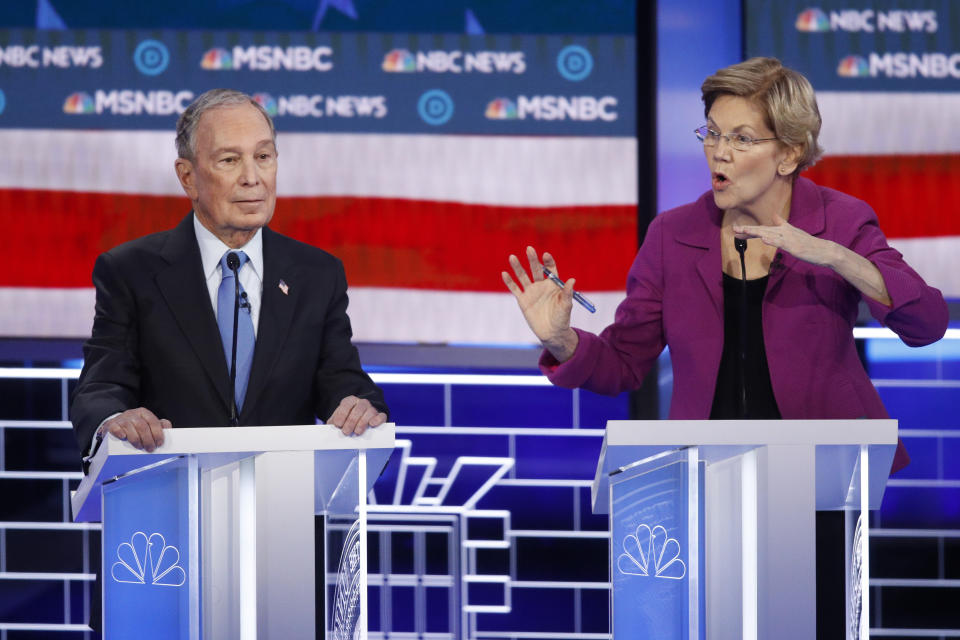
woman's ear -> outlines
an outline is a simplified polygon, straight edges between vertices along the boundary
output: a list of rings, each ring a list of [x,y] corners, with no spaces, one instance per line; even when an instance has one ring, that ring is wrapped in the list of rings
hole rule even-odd
[[[798,145],[793,145],[788,147],[783,148],[777,170],[779,175],[786,176],[793,174],[799,164],[800,159],[802,155],[802,148]]]

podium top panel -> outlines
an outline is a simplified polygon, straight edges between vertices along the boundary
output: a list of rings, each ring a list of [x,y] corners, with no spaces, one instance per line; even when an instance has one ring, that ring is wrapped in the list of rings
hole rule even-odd
[[[897,421],[893,419],[855,420],[614,420],[608,421],[604,441],[606,446],[659,446],[663,449],[686,446],[731,445],[876,445],[897,443]]]
[[[869,447],[871,458],[871,499],[880,500],[897,443],[897,421],[893,419],[851,420],[615,420],[608,421],[596,474],[592,487],[592,500],[595,513],[606,513],[609,476],[631,464],[669,450],[694,446],[699,447],[699,458],[709,464],[734,457],[761,446],[807,446],[815,448],[818,462],[817,467],[818,508],[834,508],[843,501],[833,495],[841,490],[843,476],[848,480],[861,444]]]
[[[140,468],[151,466],[174,457],[197,456],[201,468],[216,467],[261,453],[285,451],[315,451],[321,454],[325,451],[367,451],[369,468],[379,470],[389,457],[395,446],[395,423],[386,423],[377,427],[368,429],[360,436],[346,436],[338,429],[329,425],[302,425],[255,427],[177,428],[166,430],[164,444],[151,453],[134,448],[131,444],[109,435],[105,438],[91,462],[89,470],[71,499],[75,521],[98,521],[100,513],[100,486],[105,482]]]

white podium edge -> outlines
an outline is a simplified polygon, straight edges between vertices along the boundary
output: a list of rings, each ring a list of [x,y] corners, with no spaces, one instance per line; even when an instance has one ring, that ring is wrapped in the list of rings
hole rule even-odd
[[[134,448],[130,443],[108,435],[101,444],[91,463],[88,473],[71,496],[73,519],[77,522],[98,522],[101,518],[101,493],[98,488],[106,481],[134,470],[160,463],[171,458],[190,455],[200,456],[203,467],[203,458],[208,458],[215,466],[266,452],[283,451],[367,451],[369,469],[378,471],[386,462],[395,447],[395,424],[391,422],[367,430],[361,435],[346,436],[338,429],[329,425],[306,425],[234,427],[174,428],[166,431],[164,444],[151,453]]]
[[[707,450],[711,447],[730,447],[729,456],[737,454],[736,448],[750,448],[769,445],[854,446],[896,445],[898,441],[898,420],[887,419],[820,420],[609,420],[606,427],[594,480],[591,487],[591,501],[593,514],[606,514],[609,509],[608,483],[610,475],[618,470],[608,459],[608,447],[633,446],[649,447],[651,456],[657,450],[666,450],[692,446]],[[881,496],[870,496],[877,500]]]

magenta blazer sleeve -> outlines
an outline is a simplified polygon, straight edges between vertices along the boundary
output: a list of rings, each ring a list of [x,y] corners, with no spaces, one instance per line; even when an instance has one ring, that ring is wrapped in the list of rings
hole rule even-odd
[[[914,347],[927,345],[942,338],[948,325],[949,317],[948,308],[940,291],[927,285],[923,280],[903,259],[901,254],[889,246],[879,226],[875,213],[864,204],[866,210],[853,242],[848,248],[870,260],[880,271],[892,302],[889,307],[867,297],[863,297],[873,317],[883,325],[891,329],[908,345]]]
[[[642,247],[636,257],[628,275],[626,297],[617,309],[614,322],[598,335],[575,328],[580,340],[572,358],[561,364],[545,349],[539,364],[542,371],[555,385],[568,388],[582,387],[601,394],[614,395],[622,391],[638,388],[665,345],[662,311],[663,271],[662,267],[663,245],[662,220],[659,216],[650,225]]]

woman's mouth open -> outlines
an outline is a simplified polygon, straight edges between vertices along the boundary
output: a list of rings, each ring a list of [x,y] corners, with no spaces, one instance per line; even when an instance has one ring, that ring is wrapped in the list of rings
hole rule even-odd
[[[712,175],[712,186],[714,190],[722,191],[730,184],[730,180],[726,175],[721,172],[714,172]]]

